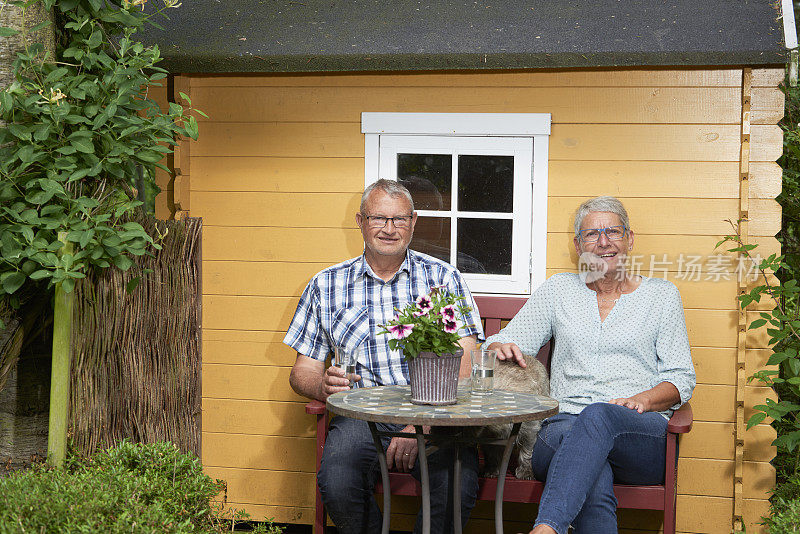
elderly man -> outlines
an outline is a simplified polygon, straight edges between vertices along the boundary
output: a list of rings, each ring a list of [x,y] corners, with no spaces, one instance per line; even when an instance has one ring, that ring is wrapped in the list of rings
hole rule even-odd
[[[298,394],[323,401],[331,394],[349,389],[349,381],[343,370],[332,366],[325,369],[325,359],[335,346],[361,346],[354,387],[407,384],[409,380],[408,368],[400,353],[390,350],[387,335],[378,335],[379,327],[394,317],[396,311],[437,286],[444,286],[455,294],[463,295],[473,310],[462,332],[460,343],[466,352],[461,365],[462,377],[469,374],[469,352],[482,334],[480,318],[473,300],[459,272],[449,264],[408,249],[417,217],[409,191],[395,181],[379,180],[364,191],[356,221],[364,240],[364,254],[324,270],[312,278],[302,295],[284,342],[296,350],[298,355],[290,376],[290,385]],[[381,515],[373,495],[373,488],[378,475],[378,462],[371,435],[366,422],[338,416],[331,422],[318,477],[321,495],[330,516],[340,533],[372,533],[381,531]],[[452,450],[441,449],[429,456],[431,492],[431,532],[452,532]],[[394,438],[383,441],[389,467],[411,472],[418,477],[417,446],[415,438]],[[477,494],[477,455],[475,450],[464,451],[461,482],[462,523],[466,523]],[[413,426],[380,425],[387,430],[413,432]],[[422,519],[418,516],[415,532],[420,531]]]

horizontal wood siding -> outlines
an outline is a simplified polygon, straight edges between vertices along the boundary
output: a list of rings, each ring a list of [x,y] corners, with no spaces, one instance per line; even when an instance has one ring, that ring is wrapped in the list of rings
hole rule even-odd
[[[303,412],[304,400],[289,389],[287,379],[295,354],[281,342],[305,283],[320,269],[361,253],[362,243],[354,219],[364,178],[364,138],[360,131],[360,114],[365,111],[454,112],[539,112],[552,114],[549,172],[547,274],[575,269],[571,214],[582,200],[605,193],[620,196],[630,212],[641,274],[669,278],[681,291],[698,380],[693,402],[696,420],[694,430],[682,440],[679,467],[678,531],[730,533],[733,498],[737,325],[735,257],[714,247],[739,214],[739,175],[742,69],[633,70],[609,69],[592,71],[240,76],[201,76],[184,78],[194,105],[210,116],[200,120],[200,135],[185,160],[192,215],[204,217],[203,311],[203,462],[210,474],[228,480],[228,505],[284,522],[311,523],[314,503],[314,420]],[[775,161],[782,151],[781,130],[775,125],[783,114],[783,97],[777,87],[783,76],[781,69],[753,70],[749,193],[750,235],[763,256],[779,251],[780,206],[773,199],[781,192],[781,172]],[[767,511],[768,492],[774,481],[772,428],[763,423],[745,434],[743,493],[747,532],[760,532],[759,517]],[[656,532],[662,526],[658,512],[620,511],[621,533]],[[764,331],[747,334],[746,371],[749,375],[765,363],[769,355]],[[507,531],[528,531],[536,506],[506,505]],[[414,499],[396,498],[392,528],[411,528],[418,504]],[[692,275],[682,262],[697,256],[705,266],[719,253],[734,262],[713,274]],[[479,503],[466,532],[489,530],[493,512],[489,503]],[[746,389],[746,415],[772,391],[750,384]]]

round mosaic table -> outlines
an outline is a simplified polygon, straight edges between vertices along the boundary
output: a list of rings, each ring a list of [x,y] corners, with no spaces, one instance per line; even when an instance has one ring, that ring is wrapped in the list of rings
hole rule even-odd
[[[550,397],[525,393],[499,390],[474,396],[466,387],[459,390],[456,404],[445,406],[416,405],[410,402],[410,386],[382,386],[370,388],[360,388],[334,394],[327,398],[327,409],[335,414],[367,421],[373,437],[378,455],[384,491],[384,504],[382,532],[388,534],[390,511],[390,489],[387,461],[380,440],[381,436],[398,437],[410,437],[407,433],[378,431],[376,423],[390,423],[414,426],[419,451],[426,451],[425,440],[434,444],[438,441],[453,443],[452,435],[423,434],[423,425],[438,427],[483,426],[493,424],[512,424],[512,431],[508,438],[499,442],[468,438],[459,441],[475,443],[480,442],[505,445],[500,471],[501,475],[506,472],[512,451],[521,423],[528,421],[544,419],[558,413],[558,402]],[[423,517],[423,533],[430,533],[430,496],[426,454],[419,454]],[[458,445],[454,449],[454,481],[453,488],[455,533],[461,534],[460,475],[461,464]],[[496,533],[502,534],[502,506],[505,475],[498,477],[495,504],[495,517]]]

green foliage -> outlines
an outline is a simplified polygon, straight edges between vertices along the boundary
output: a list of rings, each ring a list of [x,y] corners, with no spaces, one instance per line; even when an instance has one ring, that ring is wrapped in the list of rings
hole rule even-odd
[[[781,498],[775,498],[772,504],[772,516],[765,519],[763,524],[766,525],[770,534],[795,534],[800,531],[800,499],[788,500]]]
[[[200,460],[195,455],[182,453],[171,443],[161,443],[146,445],[124,441],[116,447],[99,453],[88,459],[70,458],[64,468],[48,468],[42,465],[0,479],[0,533],[36,532],[83,533],[159,533],[220,532],[230,529],[230,520],[221,514],[221,505],[212,500],[226,487],[222,480],[213,480],[203,473]],[[260,528],[260,532],[279,534],[281,530],[267,521]],[[237,518],[245,519],[240,512]]]
[[[454,353],[461,348],[457,341],[462,337],[459,331],[465,325],[458,317],[464,317],[472,308],[459,304],[465,298],[461,296],[454,296],[444,287],[434,287],[428,295],[420,296],[415,303],[411,303],[402,310],[398,310],[397,316],[385,325],[381,325],[382,329],[379,333],[392,336],[388,343],[392,350],[402,349],[404,356],[407,360],[416,357],[420,352],[429,351],[437,354]]]
[[[167,74],[155,65],[160,59],[158,47],[146,47],[132,37],[151,17],[137,8],[143,1],[117,3],[100,0],[31,0],[27,2],[10,2],[25,9],[37,1],[54,10],[61,30],[57,58],[48,57],[39,43],[27,47],[14,62],[15,81],[0,94],[0,117],[6,124],[0,131],[0,297],[14,302],[14,295],[25,283],[60,284],[69,293],[77,280],[85,277],[91,268],[116,267],[126,271],[132,264],[131,257],[142,255],[157,245],[138,223],[130,221],[127,216],[141,205],[132,189],[141,169],[148,187],[153,187],[155,167],[175,143],[176,136],[197,137],[197,122],[182,105],[172,103],[164,114],[146,92]],[[67,242],[74,245],[74,253],[58,253]],[[176,7],[176,1],[168,0],[163,7]]]
[[[748,383],[755,380],[772,387],[780,385],[787,394],[780,397],[777,402],[772,399],[766,399],[764,404],[754,406],[755,412],[746,423],[748,429],[762,422],[768,417],[786,429],[772,444],[790,453],[796,449],[800,454],[800,405],[797,401],[800,397],[800,301],[798,297],[800,290],[795,279],[788,280],[781,284],[771,283],[768,275],[787,268],[784,255],[773,254],[766,258],[754,257],[751,253],[757,245],[744,244],[736,224],[732,223],[735,234],[726,236],[717,246],[727,243],[735,244],[727,251],[740,253],[753,262],[758,271],[760,284],[737,296],[742,310],[767,298],[775,305],[769,312],[759,312],[760,318],[751,322],[748,328],[753,329],[765,327],[773,352],[767,363],[768,368],[760,370],[748,379]]]
[[[783,273],[778,273],[782,280],[797,279],[800,272],[800,87],[792,87],[784,84],[781,89],[785,94],[785,114],[780,126],[784,133],[783,142],[784,149],[782,157],[778,161],[783,170],[782,194],[777,198],[782,208],[783,225],[778,236],[783,246],[787,268]]]

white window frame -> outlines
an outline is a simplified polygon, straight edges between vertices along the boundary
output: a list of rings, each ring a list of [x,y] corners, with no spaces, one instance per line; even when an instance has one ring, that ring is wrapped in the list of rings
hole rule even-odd
[[[418,153],[448,153],[453,150],[463,154],[480,146],[482,139],[486,146],[494,145],[492,153],[503,154],[502,141],[490,141],[491,138],[523,138],[532,145],[530,175],[531,187],[524,202],[519,204],[515,193],[514,220],[529,225],[524,233],[530,238],[530,253],[527,272],[519,273],[520,265],[512,265],[512,276],[495,275],[465,274],[464,277],[474,294],[513,295],[528,294],[545,280],[547,235],[547,206],[548,152],[551,118],[550,114],[528,113],[419,113],[363,112],[362,117],[362,132],[365,136],[365,186],[381,178],[396,179],[395,158],[388,165],[386,156],[404,144],[401,136],[408,136],[408,147]],[[420,215],[436,215],[436,211],[419,210]],[[454,149],[453,137],[464,144]],[[518,139],[509,141],[511,145],[525,141]],[[455,225],[451,225],[451,232],[455,232]],[[526,211],[517,212],[518,206]],[[385,157],[381,158],[382,147]]]

